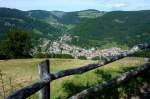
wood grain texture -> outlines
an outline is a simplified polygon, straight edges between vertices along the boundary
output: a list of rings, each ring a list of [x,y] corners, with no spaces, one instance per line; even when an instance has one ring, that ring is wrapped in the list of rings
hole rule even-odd
[[[50,74],[49,69],[50,71],[49,64],[49,60],[46,60],[42,62],[39,64],[39,71],[40,79],[43,80],[48,77],[49,72]],[[47,83],[47,85],[41,89],[40,94],[40,99],[50,99],[50,83]]]

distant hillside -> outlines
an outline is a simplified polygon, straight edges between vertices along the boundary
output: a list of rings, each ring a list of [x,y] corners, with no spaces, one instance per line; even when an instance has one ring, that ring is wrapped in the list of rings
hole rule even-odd
[[[4,8],[0,8],[0,37],[3,37],[9,29],[14,28],[21,28],[29,30],[33,32],[33,37],[37,38],[41,37],[39,38],[46,37],[44,38],[54,39],[61,31],[58,29],[54,27],[49,24],[43,22],[39,20],[31,18],[32,17],[29,17],[27,12],[25,12],[15,9]]]
[[[71,44],[73,44],[84,47],[89,47],[94,46],[101,47],[114,46],[118,45],[123,46],[131,46],[138,43],[150,42],[150,11],[129,11],[131,12],[125,11],[115,11],[107,13],[106,14],[100,17],[93,19],[88,20],[79,24],[69,31],[67,32],[72,35],[73,38]]]
[[[29,16],[33,18],[38,19],[45,22],[55,26],[68,26],[66,27],[73,25],[75,25],[79,23],[84,20],[89,19],[91,19],[96,18],[105,14],[105,12],[103,12],[96,10],[89,9],[89,10],[78,11],[74,12],[70,12],[56,11],[51,11],[35,10],[29,11],[27,12]]]
[[[50,24],[54,24],[59,23],[58,20],[59,20],[59,16],[62,16],[58,14],[57,16],[57,13],[62,13],[62,14],[65,12],[56,12],[56,16],[55,13],[54,11],[54,13],[49,11],[39,10],[33,10],[31,11],[27,11],[29,17],[33,17],[31,18],[37,19]]]
[[[150,11],[119,11],[107,12],[99,11],[91,9],[87,10],[71,12],[55,11],[31,10],[33,11],[23,11],[15,9],[4,8],[0,8],[0,39],[4,38],[3,37],[9,29],[14,28],[21,28],[29,30],[33,32],[33,40],[39,40],[40,42],[44,41],[45,42],[49,42],[57,39],[62,37],[62,35],[67,34],[71,37],[71,41],[67,42],[72,45],[77,45],[83,47],[104,47],[102,48],[114,46],[125,47],[126,47],[134,45],[138,43],[150,42]]]
[[[72,28],[74,26],[84,20],[87,19],[95,18],[103,15],[105,13],[95,10],[89,10],[73,12],[54,11],[33,10],[31,11],[23,11],[15,9],[5,8],[0,8],[0,37],[3,37],[7,31],[11,28],[16,28],[14,27],[30,30],[34,33],[33,36],[39,39],[40,38],[45,38],[53,40],[53,39],[57,39],[62,33],[68,29]]]

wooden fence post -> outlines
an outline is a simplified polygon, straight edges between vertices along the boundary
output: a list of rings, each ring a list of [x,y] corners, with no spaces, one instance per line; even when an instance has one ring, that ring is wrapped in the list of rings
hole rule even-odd
[[[39,71],[40,79],[42,80],[47,77],[49,76],[47,75],[51,72],[49,72],[50,66],[49,68],[50,63],[49,65],[49,60],[46,60],[42,62],[39,64]],[[50,99],[50,83],[48,84],[43,88],[41,89],[40,94],[40,99]]]

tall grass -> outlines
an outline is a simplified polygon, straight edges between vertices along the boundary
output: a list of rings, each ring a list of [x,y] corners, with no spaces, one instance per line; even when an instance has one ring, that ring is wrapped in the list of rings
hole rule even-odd
[[[51,83],[51,99],[65,99],[72,95],[85,89],[96,84],[98,84],[109,80],[117,76],[122,73],[134,68],[138,65],[146,63],[147,61],[142,58],[139,58],[131,57],[129,58],[125,58],[121,60],[112,63],[99,68],[80,75],[76,75],[63,78],[56,80]],[[0,61],[0,69],[4,71],[7,76],[6,78],[9,79],[6,81],[5,79],[4,83],[10,86],[10,93],[22,87],[32,83],[36,80],[38,79],[38,66],[37,68],[38,63],[43,60],[37,59],[23,59],[21,60],[19,59],[17,60]],[[100,97],[106,99],[113,99],[121,98],[126,98],[129,96],[129,92],[131,96],[133,93],[133,96],[137,92],[136,88],[137,90],[142,81],[144,83],[147,81],[141,77],[138,77],[131,81],[121,85],[117,86],[111,90],[107,90],[103,93],[94,94],[87,99],[99,99]],[[73,68],[85,65],[91,63],[95,62],[97,61],[86,60],[66,59],[51,59],[51,69],[50,67],[51,72],[55,72],[66,69],[71,68]],[[38,92],[30,97],[28,98],[30,99],[37,99],[39,94]],[[110,96],[111,97],[106,97],[106,96]]]
[[[0,63],[0,71],[1,69],[3,73],[1,73],[0,78],[0,99],[2,98],[3,99],[5,95],[6,96],[15,91],[29,84],[34,83],[38,78],[39,80],[38,71],[38,65],[43,59],[16,59],[12,60],[1,60]],[[61,70],[65,69],[70,68],[78,67],[79,66],[88,64],[94,62],[89,60],[85,60],[67,59],[52,59],[50,60],[51,64],[51,71],[55,72]],[[37,95],[34,95],[29,98],[33,99],[37,99],[38,95],[38,92]],[[1,86],[2,85],[4,86]]]
[[[0,97],[1,95],[4,99],[6,96],[5,87],[4,83],[3,74],[1,70],[0,71],[0,77],[1,85],[0,83],[1,88],[0,92],[1,94]]]

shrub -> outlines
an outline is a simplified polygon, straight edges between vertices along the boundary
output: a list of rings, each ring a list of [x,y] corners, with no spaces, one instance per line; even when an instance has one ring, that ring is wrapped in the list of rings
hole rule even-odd
[[[78,59],[85,60],[87,59],[86,56],[79,56]]]
[[[74,57],[72,55],[68,54],[53,54],[53,57],[51,58],[58,58],[69,59],[73,59]],[[52,56],[52,55],[51,54],[51,56]]]
[[[101,60],[100,56],[95,56],[97,57],[93,57],[92,60]]]
[[[75,58],[71,55],[67,54],[55,54],[41,53],[36,53],[32,56],[35,58],[57,58],[68,59],[72,59]]]
[[[133,55],[131,56],[138,57],[149,57],[150,55],[150,50],[148,49],[149,50],[144,50],[136,53]]]
[[[37,53],[33,55],[33,58],[47,58],[45,54],[43,53]]]

